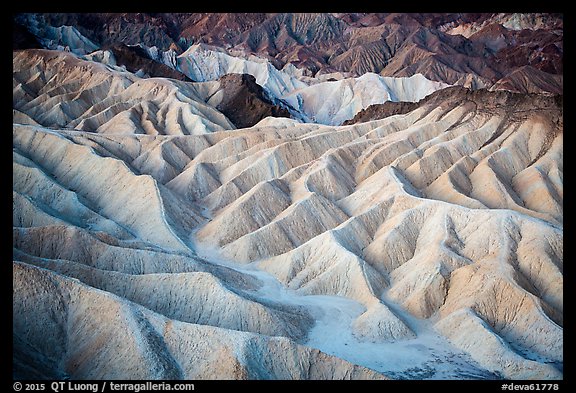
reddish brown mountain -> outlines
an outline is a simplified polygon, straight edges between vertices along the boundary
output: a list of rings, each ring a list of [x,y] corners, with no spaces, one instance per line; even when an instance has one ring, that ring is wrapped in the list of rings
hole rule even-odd
[[[253,54],[269,59],[278,69],[288,63],[306,69],[310,75],[340,71],[352,76],[359,76],[367,72],[374,72],[386,76],[409,76],[420,73],[429,79],[476,88],[489,87],[518,69],[529,66],[546,73],[545,78],[556,79],[563,71],[563,14],[427,13],[423,14],[305,13],[206,13],[202,14],[160,13],[96,13],[92,14],[39,14],[34,16],[37,25],[60,26],[64,25],[73,26],[87,38],[101,46],[119,44],[155,46],[164,51],[173,48],[178,52],[185,50],[192,44],[200,42],[224,48],[232,55],[243,56]],[[522,86],[512,86],[513,90],[522,91]],[[27,20],[20,15],[15,18],[20,21]]]

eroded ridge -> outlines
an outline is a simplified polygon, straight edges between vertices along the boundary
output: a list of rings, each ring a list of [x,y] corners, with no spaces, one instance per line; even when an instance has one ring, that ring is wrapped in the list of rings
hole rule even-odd
[[[459,360],[473,368],[476,376],[518,379],[561,379],[563,366],[563,131],[561,98],[450,88],[435,93],[407,113],[341,127],[303,124],[293,120],[266,118],[251,128],[205,132],[162,132],[126,133],[112,121],[88,132],[80,126],[101,112],[95,108],[61,108],[50,129],[28,119],[45,120],[48,98],[66,94],[46,81],[61,77],[34,73],[34,66],[16,72],[13,137],[14,374],[21,377],[58,378],[250,378],[323,379],[407,377],[409,371],[393,369],[385,349],[428,338],[429,351],[440,351],[440,343],[446,343]],[[317,329],[333,324],[335,314],[343,319],[341,341],[322,340]],[[382,349],[368,359],[345,347]],[[120,80],[102,79],[109,98]],[[30,90],[44,78],[43,91]],[[72,120],[63,115],[83,112]]]

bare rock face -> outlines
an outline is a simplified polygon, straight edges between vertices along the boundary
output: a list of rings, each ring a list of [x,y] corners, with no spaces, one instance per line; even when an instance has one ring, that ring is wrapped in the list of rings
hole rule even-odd
[[[291,63],[311,75],[341,71],[357,77],[371,71],[384,76],[405,77],[420,73],[431,80],[477,88],[489,88],[503,78],[508,79],[509,74],[527,66],[533,67],[553,79],[563,73],[563,14],[528,13],[522,14],[492,14],[488,13],[442,14],[427,13],[393,14],[265,13],[240,14],[212,13],[203,14],[95,13],[91,14],[17,14],[16,19],[25,26],[45,26],[49,29],[71,26],[99,45],[106,46],[122,43],[130,45],[142,44],[165,51],[175,47],[178,54],[184,51],[192,44],[203,43],[226,49],[231,55],[248,57],[253,54],[269,60],[277,69]],[[555,86],[551,91],[547,85],[537,84],[538,91],[558,93]],[[521,85],[514,83],[511,91],[520,91]],[[497,88],[506,89],[510,86],[500,84]]]
[[[556,63],[561,54],[562,18],[556,15],[525,14],[328,14],[191,15],[177,14],[62,14],[37,16],[35,35],[48,32],[41,45],[79,44],[69,50],[27,49],[13,51],[13,377],[19,379],[458,379],[562,380],[563,376],[563,108],[562,77]],[[239,71],[196,83],[130,71],[144,68],[143,52],[125,53],[136,68],[119,66],[105,50],[82,55],[100,37],[113,41],[144,33],[146,54],[155,53],[147,44],[162,42],[161,51],[199,37],[212,44],[221,39],[211,31],[227,35],[228,50],[195,45],[172,62],[200,75],[215,75],[223,69]],[[348,70],[382,69],[407,78],[389,78],[373,73],[350,79],[336,72],[316,79],[289,66],[282,72],[261,59],[240,59],[229,54],[246,48],[264,51],[279,64],[287,60],[319,68],[341,64]],[[423,68],[461,86],[450,86],[412,73]],[[525,48],[536,35],[544,48],[532,57]],[[499,55],[506,66],[485,67]],[[367,106],[385,97],[400,102]],[[106,27],[92,34],[88,27],[105,23]]]
[[[544,92],[552,94],[562,94],[563,90],[563,75],[551,75],[547,73],[530,66],[524,66],[517,69],[496,82],[490,89],[493,90],[503,90],[522,93],[540,94]]]
[[[113,54],[117,64],[126,66],[126,69],[134,73],[139,72],[139,71],[152,77],[162,77],[175,79],[183,81],[192,81],[187,76],[176,70],[171,68],[166,65],[149,58],[147,52],[138,46],[129,46],[122,44],[116,44],[107,49],[111,51]]]
[[[463,102],[472,103],[477,110],[487,111],[510,112],[515,114],[514,118],[522,118],[524,112],[530,108],[536,108],[539,113],[548,110],[552,111],[551,121],[559,124],[563,123],[562,117],[558,115],[563,111],[563,95],[539,94],[532,91],[512,92],[506,89],[492,89],[488,90],[484,89],[474,90],[455,86],[436,91],[417,102],[386,102],[382,104],[374,104],[356,114],[353,119],[347,121],[342,125],[349,125],[381,119],[391,116],[409,113],[417,108],[439,106],[446,109]],[[538,83],[534,79],[532,83]]]
[[[227,74],[219,79],[222,99],[216,107],[219,110],[228,117],[237,128],[243,128],[250,127],[254,125],[264,118],[269,116],[276,117],[290,117],[290,114],[286,108],[274,104],[266,96],[261,86],[257,84],[254,76],[247,74]]]
[[[376,120],[385,118],[389,116],[408,113],[418,107],[418,103],[408,102],[396,102],[388,101],[382,104],[373,104],[357,113],[353,118],[344,122],[343,125],[348,125]]]

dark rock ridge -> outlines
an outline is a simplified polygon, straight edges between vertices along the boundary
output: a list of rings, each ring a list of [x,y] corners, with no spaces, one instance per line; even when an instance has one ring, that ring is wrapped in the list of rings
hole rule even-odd
[[[435,92],[415,103],[405,102],[386,102],[382,104],[374,104],[359,112],[350,120],[346,121],[343,125],[348,125],[381,119],[394,115],[407,113],[425,105],[431,109],[438,107],[448,110],[468,102],[472,111],[482,111],[494,113],[499,112],[507,114],[511,121],[522,119],[530,112],[542,113],[543,117],[560,127],[563,125],[563,95],[545,95],[533,93],[520,93],[503,90],[490,91],[486,89],[473,90],[459,86],[452,86]]]
[[[12,46],[13,50],[26,49],[38,49],[42,48],[42,46],[35,35],[29,32],[27,28],[17,23],[13,19],[12,42]]]
[[[272,103],[267,97],[261,86],[257,84],[254,76],[247,74],[227,74],[219,79],[221,89],[223,90],[223,96],[222,101],[215,107],[229,118],[236,127],[241,128],[251,127],[267,116],[280,117],[290,117],[288,110]]]
[[[407,113],[415,109],[419,106],[419,103],[407,102],[399,102],[387,101],[382,104],[373,104],[357,113],[353,118],[345,121],[342,125],[348,125],[370,121],[385,118],[394,115]]]
[[[134,73],[140,70],[152,77],[165,77],[185,81],[192,81],[187,76],[180,72],[171,68],[166,65],[150,59],[147,52],[142,48],[138,46],[129,46],[122,44],[115,44],[105,49],[109,50],[114,54],[117,64],[125,66],[127,70]]]

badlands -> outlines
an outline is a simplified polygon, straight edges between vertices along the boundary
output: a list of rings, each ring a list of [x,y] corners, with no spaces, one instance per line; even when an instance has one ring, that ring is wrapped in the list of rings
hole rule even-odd
[[[360,75],[309,76],[293,65],[278,68],[261,56],[242,57],[205,44],[194,44],[178,55],[152,50],[107,49],[71,28],[42,27],[27,31],[40,39],[37,46],[13,50],[13,379],[470,379],[563,380],[563,97],[555,92],[519,91],[497,80],[488,89],[465,86],[466,77],[435,81],[419,72],[409,76],[389,76],[367,71]],[[487,24],[467,22],[442,26],[464,40]],[[150,58],[138,61],[137,71],[120,62],[146,52]],[[499,27],[529,22],[499,15]],[[558,86],[556,77],[538,86]]]

